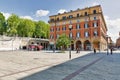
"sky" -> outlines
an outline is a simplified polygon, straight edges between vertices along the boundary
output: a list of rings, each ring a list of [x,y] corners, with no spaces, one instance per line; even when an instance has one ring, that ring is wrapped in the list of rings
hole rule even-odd
[[[21,18],[25,18],[37,21],[40,20],[44,20],[42,21],[48,22],[49,18],[50,15],[54,15],[58,13],[61,13],[65,11],[75,10],[79,8],[81,9],[83,8],[92,6],[97,5],[101,5],[102,7],[103,13],[105,20],[106,23],[108,28],[108,34],[112,39],[115,43],[117,41],[115,40],[119,37],[120,27],[120,4],[119,6],[120,0],[114,0],[116,1],[112,0],[0,0],[0,13],[1,11],[4,15],[6,19],[13,13],[21,17]]]

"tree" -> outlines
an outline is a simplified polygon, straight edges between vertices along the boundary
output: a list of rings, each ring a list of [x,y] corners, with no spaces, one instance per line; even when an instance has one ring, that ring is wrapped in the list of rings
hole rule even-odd
[[[1,12],[0,15],[0,35],[4,35],[3,34],[5,31],[5,26],[6,28],[5,23],[5,18],[3,14]]]
[[[35,25],[33,21],[28,19],[20,19],[20,22],[17,29],[18,33],[18,36],[25,37],[32,37],[35,30]]]
[[[37,21],[39,22],[35,22],[35,31],[33,35],[33,37],[35,37],[48,38],[49,36],[49,25],[42,21]]]
[[[8,35],[13,36],[17,34],[17,28],[19,24],[20,20],[20,19],[17,15],[13,14],[8,18],[7,23],[7,29]]]
[[[67,48],[70,44],[70,39],[68,38],[69,37],[64,34],[63,34],[57,39],[57,43],[56,44],[58,48],[62,47],[62,49],[63,49]]]

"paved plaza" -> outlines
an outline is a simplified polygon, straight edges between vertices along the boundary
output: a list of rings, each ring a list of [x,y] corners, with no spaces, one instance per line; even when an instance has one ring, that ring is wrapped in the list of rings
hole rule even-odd
[[[73,59],[69,60],[69,53],[67,50],[66,53],[54,53],[51,51],[9,51],[5,52],[1,51],[0,54],[0,80],[119,80],[120,78],[120,52],[118,51],[113,53],[115,54],[111,55],[106,55],[106,52],[98,52],[97,54],[93,54],[93,52],[86,52],[82,51],[79,53],[74,52],[76,51],[72,51],[72,58]]]

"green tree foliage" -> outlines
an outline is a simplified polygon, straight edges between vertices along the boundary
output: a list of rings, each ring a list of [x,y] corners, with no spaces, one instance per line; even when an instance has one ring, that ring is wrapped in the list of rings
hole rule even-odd
[[[5,31],[6,26],[5,25],[5,18],[3,14],[1,12],[0,14],[0,35],[4,35],[3,34]]]
[[[34,21],[27,19],[19,18],[17,15],[13,14],[5,21],[5,18],[1,12],[0,14],[0,35],[3,35],[3,33],[7,33],[8,36],[13,36],[18,35],[20,37],[38,37],[45,38],[49,38],[49,29],[50,27],[48,26],[50,25],[42,21]]]
[[[49,36],[49,25],[42,21],[35,22],[36,25],[35,30],[33,37],[35,37],[48,38]]]
[[[35,24],[32,20],[26,19],[20,19],[20,22],[17,29],[18,33],[18,36],[25,37],[32,37],[35,30]]]
[[[13,14],[8,18],[7,23],[7,29],[8,35],[13,36],[17,34],[17,28],[19,24],[20,20],[20,19],[17,15]]]
[[[66,49],[70,44],[70,39],[68,38],[69,37],[64,34],[63,34],[57,39],[57,43],[56,44],[58,48],[61,47],[63,48],[61,49]]]

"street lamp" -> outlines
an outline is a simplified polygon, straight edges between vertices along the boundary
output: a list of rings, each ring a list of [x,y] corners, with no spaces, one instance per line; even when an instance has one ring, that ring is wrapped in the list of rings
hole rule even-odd
[[[71,59],[71,35],[70,37],[70,46],[69,55],[69,59]],[[73,25],[69,25],[69,28],[71,34],[72,26]]]
[[[109,36],[107,35],[106,35],[107,47],[107,56],[109,54],[108,49],[108,40]]]

